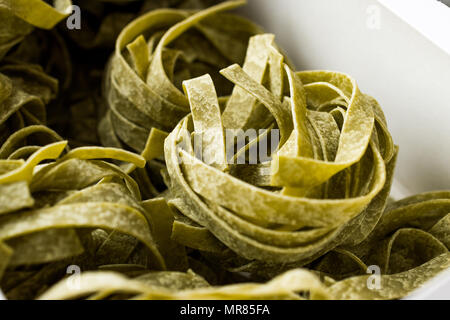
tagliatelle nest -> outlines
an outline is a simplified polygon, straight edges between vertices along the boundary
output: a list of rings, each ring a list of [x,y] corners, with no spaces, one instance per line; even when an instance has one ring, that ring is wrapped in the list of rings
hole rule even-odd
[[[243,1],[230,1],[202,10],[163,8],[145,13],[153,5],[145,1],[137,13],[134,6],[119,6],[128,13],[116,20],[110,18],[116,4],[102,4],[108,13],[97,32],[83,31],[77,36],[62,36],[57,32],[32,31],[34,27],[51,29],[68,14],[70,1],[55,1],[55,8],[39,0],[17,1],[15,7],[0,2],[0,24],[4,33],[0,40],[0,287],[8,299],[338,299],[399,299],[450,266],[449,242],[450,190],[425,193],[394,202],[388,199],[398,151],[389,132],[384,114],[376,100],[360,91],[355,80],[343,73],[327,71],[295,71],[275,43],[275,35],[262,33],[261,29],[246,19],[221,12],[241,5]],[[76,85],[71,76],[89,68],[78,58],[67,61],[70,51],[65,42],[72,41],[69,47],[85,54],[106,50],[92,61],[93,68],[103,58],[103,94],[100,98],[100,78],[95,72],[86,77],[95,87]],[[192,7],[189,1],[160,1],[160,5]],[[81,271],[76,287],[70,275],[75,270]],[[118,36],[115,51],[108,45],[113,34]],[[144,13],[124,27],[123,22],[140,13]],[[102,15],[85,3],[87,11]],[[30,55],[30,48],[42,50]],[[67,116],[66,104],[73,118]],[[375,290],[369,283],[378,282]]]
[[[130,23],[121,33],[117,40],[114,54],[106,70],[105,96],[109,109],[103,120],[100,132],[104,142],[119,148],[124,144],[139,152],[143,150],[149,131],[154,128],[170,132],[182,117],[189,113],[189,102],[180,90],[182,80],[192,78],[207,73],[215,77],[218,89],[223,94],[229,94],[231,86],[217,72],[231,63],[243,61],[249,37],[262,31],[261,29],[248,20],[235,15],[219,13],[224,9],[232,9],[235,5],[226,4],[221,7],[207,9],[196,15],[192,15],[192,11],[171,9],[151,11]]]

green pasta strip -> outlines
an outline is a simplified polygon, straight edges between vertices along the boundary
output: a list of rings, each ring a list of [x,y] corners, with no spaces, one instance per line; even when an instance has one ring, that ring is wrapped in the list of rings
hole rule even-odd
[[[0,214],[12,212],[25,208],[30,207],[34,204],[34,200],[31,196],[27,183],[24,181],[19,181],[11,183],[0,184]]]
[[[140,77],[144,80],[149,62],[149,52],[145,38],[141,35],[133,42],[128,45],[127,46],[134,64],[134,68]]]
[[[167,137],[168,135],[166,132],[159,130],[155,128],[152,128],[149,135],[146,146],[143,152],[142,151],[142,156],[148,161],[158,158],[163,157],[164,153],[164,141]]]
[[[172,234],[172,226],[174,222],[174,217],[172,211],[167,204],[165,199],[160,198],[144,201],[142,204],[154,223],[154,227],[153,229],[155,240],[161,253],[165,260],[167,267],[171,270],[177,270],[182,271],[186,270],[188,265],[186,251],[185,253],[185,248],[174,241],[171,236]]]
[[[293,117],[294,129],[293,133],[296,138],[296,145],[293,156],[312,157],[313,153],[308,130],[306,126],[307,121],[306,118],[307,114],[306,93],[304,88],[298,76],[287,66],[285,66],[287,76],[288,76],[291,95],[292,117]]]
[[[273,172],[272,177],[272,183],[275,185],[299,187],[312,187],[321,184],[340,171],[350,166],[360,160],[368,145],[371,135],[374,123],[373,112],[372,106],[365,103],[365,97],[360,92],[354,80],[343,74],[319,71],[317,72],[301,72],[297,74],[304,83],[308,83],[320,81],[326,81],[336,85],[339,88],[348,90],[348,92],[344,92],[350,99],[340,137],[337,153],[333,162],[320,161],[313,159],[301,157],[275,156],[272,165]]]
[[[450,214],[447,214],[445,217],[440,220],[430,229],[429,228],[429,233],[439,240],[440,241],[449,249],[450,247]]]
[[[69,152],[63,157],[61,161],[68,159],[74,158],[79,159],[92,159],[107,158],[129,162],[135,165],[140,168],[144,168],[146,161],[143,157],[133,153],[120,149],[110,148],[88,147],[81,147],[73,150]]]
[[[8,245],[13,249],[13,254],[7,266],[12,267],[23,265],[39,264],[61,260],[78,255],[84,252],[84,249],[76,233],[73,229],[49,229],[43,231],[17,237],[7,241]],[[50,247],[48,243],[54,243]]]
[[[226,248],[205,228],[200,226],[197,226],[180,221],[175,221],[173,224],[172,235],[172,239],[188,247],[203,251],[220,252]]]
[[[4,272],[7,267],[13,253],[13,250],[6,245],[2,242],[0,242],[0,280],[3,276]]]
[[[70,159],[66,161],[53,163],[46,166],[37,171],[30,186],[33,192],[49,189],[64,190],[77,190],[82,189],[95,183],[106,177],[116,177],[123,180],[130,191],[137,199],[140,199],[140,191],[136,181],[118,167],[112,164],[106,162],[95,160],[88,161],[77,159]],[[73,172],[83,172],[83,174],[77,175],[70,174]]]
[[[50,159],[54,159],[58,157],[66,146],[67,142],[63,141],[46,146],[42,148],[34,153],[22,166],[10,172],[0,175],[0,183],[2,184],[20,181],[23,180],[30,182],[32,178],[33,170],[37,164],[44,160]]]
[[[220,111],[218,101],[213,82],[209,75],[205,76],[183,82],[183,87],[188,98],[191,103],[191,111],[194,128],[197,137],[201,138],[202,157],[203,161],[221,170],[227,170],[227,163],[225,151],[225,140]]]
[[[234,129],[245,129],[249,127],[249,122],[252,121],[251,117],[253,111],[256,107],[257,100],[253,96],[246,92],[242,87],[235,86],[229,100],[223,113],[223,120],[225,128]],[[251,38],[248,45],[247,52],[243,66],[243,70],[259,83],[262,83],[269,57],[269,47],[273,44],[275,36],[270,34],[263,34]]]

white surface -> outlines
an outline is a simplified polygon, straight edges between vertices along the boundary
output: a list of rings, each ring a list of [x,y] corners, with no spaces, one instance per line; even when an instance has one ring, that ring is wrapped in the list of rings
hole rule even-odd
[[[275,34],[277,42],[285,50],[298,69],[326,69],[346,72],[355,78],[361,90],[375,97],[380,103],[386,114],[389,128],[393,135],[395,143],[400,145],[400,149],[393,190],[393,195],[397,197],[432,190],[450,188],[450,56],[378,2],[374,0],[249,0],[247,6],[240,11],[260,23],[267,31]]]
[[[449,54],[450,54],[450,38],[449,34],[450,28],[450,8],[443,3],[436,0],[379,0],[384,6],[392,11],[431,41],[436,45]]]

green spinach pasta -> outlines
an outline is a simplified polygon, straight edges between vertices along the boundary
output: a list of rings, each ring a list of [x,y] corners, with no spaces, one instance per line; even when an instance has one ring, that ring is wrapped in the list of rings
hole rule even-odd
[[[71,1],[54,1],[53,7],[44,1],[0,1],[0,288],[7,299],[132,299],[136,300],[261,299],[265,300],[366,299],[402,299],[450,266],[450,191],[431,191],[395,201],[389,197],[399,149],[392,139],[383,110],[375,98],[360,91],[356,80],[346,73],[322,70],[297,71],[276,43],[276,37],[245,18],[225,11],[241,6],[245,1],[190,1],[79,1],[82,10],[86,10],[88,21],[77,34],[56,25],[71,14]]]
[[[260,28],[249,21],[234,15],[220,13],[225,9],[231,9],[240,3],[236,2],[219,5],[194,15],[189,11],[164,9],[151,11],[135,20],[125,27],[117,38],[114,54],[107,67],[104,94],[109,109],[101,123],[100,130],[102,140],[119,147],[123,144],[139,152],[143,150],[150,128],[171,131],[178,121],[189,112],[189,103],[185,96],[180,92],[182,80],[208,73],[217,79],[219,92],[224,95],[229,93],[231,85],[221,79],[218,71],[232,62],[243,61],[249,36],[261,32]]]

